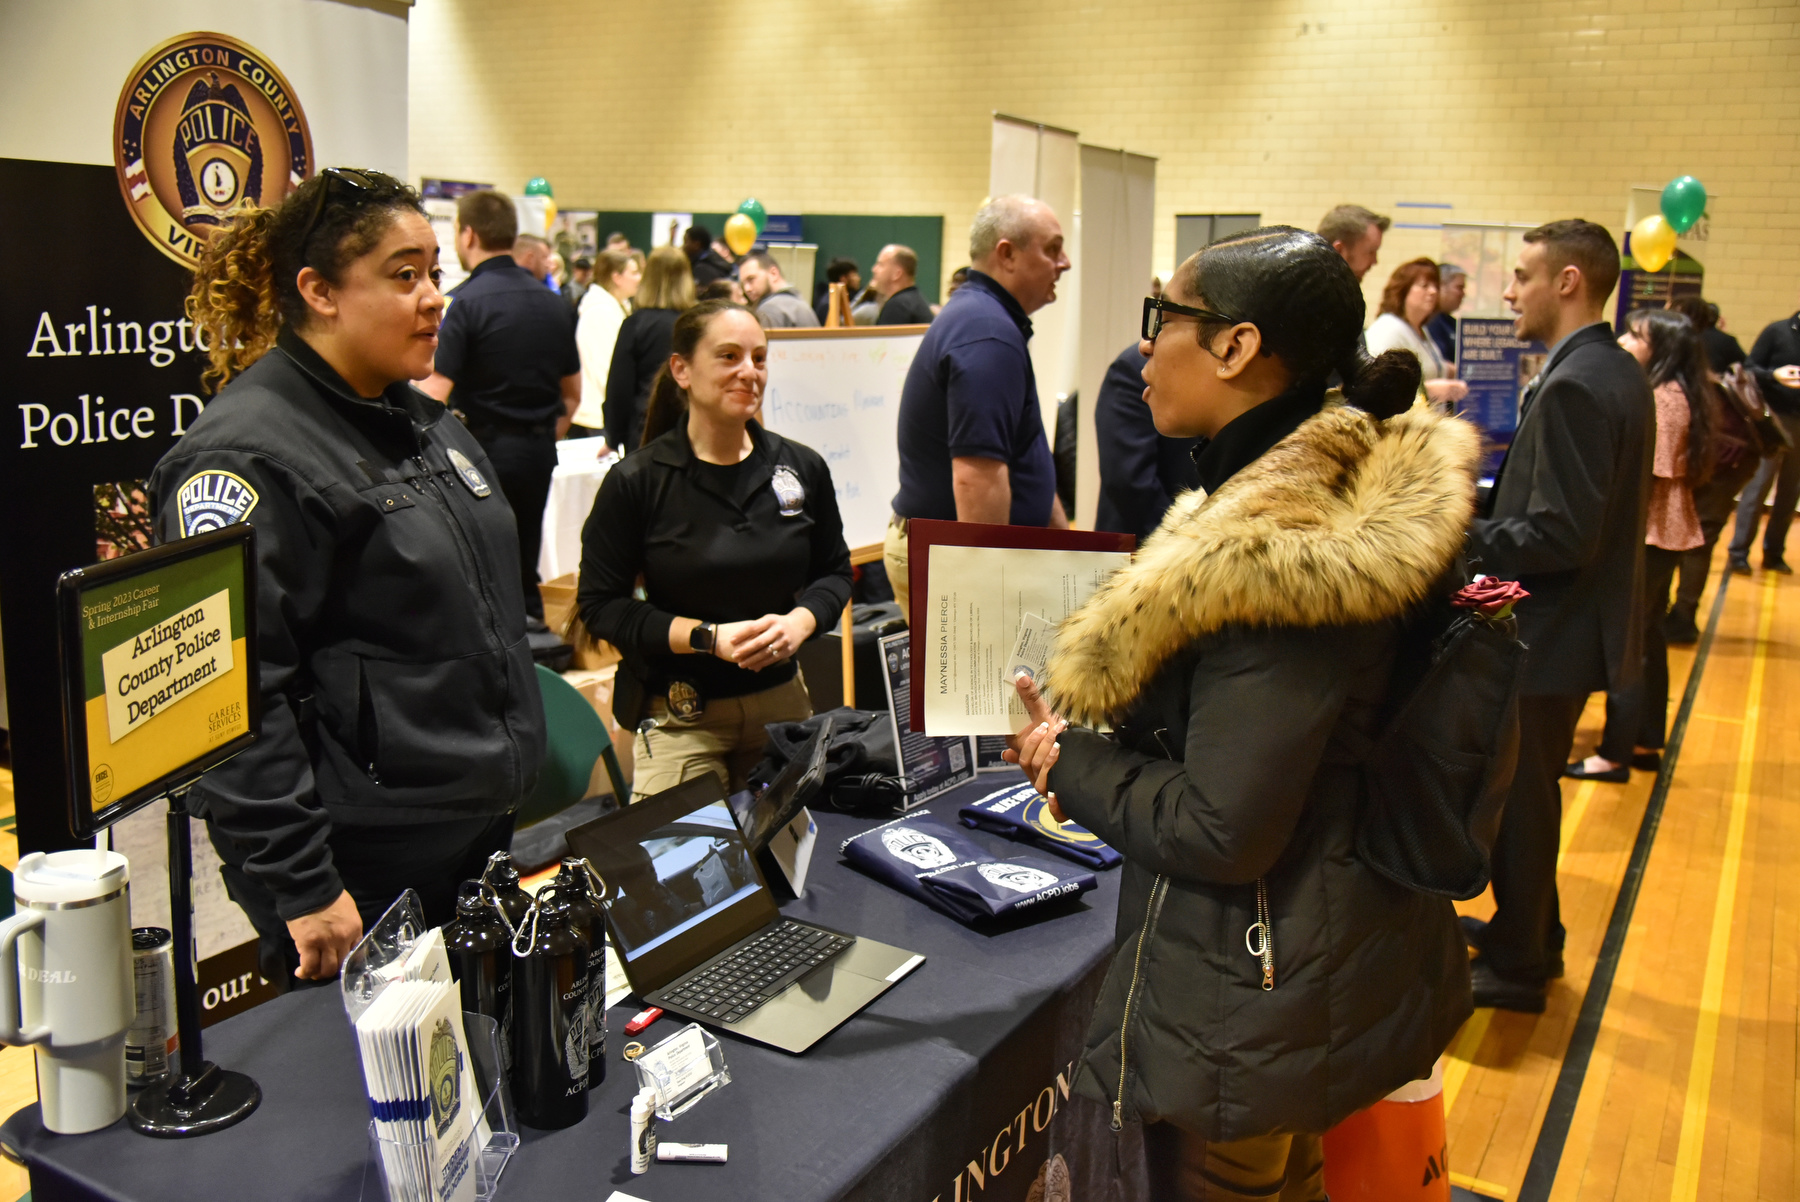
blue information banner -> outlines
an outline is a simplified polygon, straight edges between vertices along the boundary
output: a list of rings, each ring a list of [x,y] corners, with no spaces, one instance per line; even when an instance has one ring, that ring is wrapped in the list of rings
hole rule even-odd
[[[1482,471],[1483,477],[1492,477],[1509,446],[1518,425],[1519,398],[1525,385],[1541,370],[1548,351],[1542,343],[1514,338],[1512,319],[1464,317],[1457,322],[1457,376],[1468,385],[1468,394],[1457,406],[1458,414],[1483,429],[1488,452]]]
[[[803,220],[801,215],[768,214],[759,236],[761,241],[768,243],[799,243],[803,241]]]

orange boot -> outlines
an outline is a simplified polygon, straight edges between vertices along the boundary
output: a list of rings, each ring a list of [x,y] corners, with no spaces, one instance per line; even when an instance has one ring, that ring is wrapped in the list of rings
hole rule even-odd
[[[1332,1202],[1449,1202],[1451,1194],[1448,1174],[1445,1115],[1442,1096],[1443,1068],[1441,1057],[1430,1078],[1410,1083],[1383,1100],[1343,1121],[1324,1135],[1325,1185]]]

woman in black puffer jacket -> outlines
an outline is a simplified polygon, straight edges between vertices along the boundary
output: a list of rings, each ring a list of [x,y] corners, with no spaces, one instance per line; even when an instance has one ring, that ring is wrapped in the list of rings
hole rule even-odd
[[[1179,499],[1139,556],[1061,628],[1043,683],[1054,712],[1023,684],[1035,720],[1016,753],[1032,779],[1066,812],[1126,856],[1115,958],[1093,1020],[1079,1088],[1110,1105],[1115,1121],[1143,1120],[1155,1198],[1324,1200],[1320,1134],[1410,1080],[1424,1077],[1470,1010],[1467,956],[1450,902],[1400,887],[1358,862],[1353,845],[1363,787],[1349,748],[1374,732],[1386,697],[1400,620],[1447,572],[1472,514],[1480,438],[1473,426],[1414,407],[1417,361],[1404,351],[1369,360],[1359,341],[1363,299],[1349,267],[1316,235],[1276,226],[1209,246],[1178,270],[1165,302],[1145,304],[1146,400],[1161,434],[1205,438],[1195,457],[1203,487]],[[1346,382],[1346,404],[1326,396],[1325,379],[1335,367]],[[1111,737],[1069,726],[1057,715],[1116,728]]]

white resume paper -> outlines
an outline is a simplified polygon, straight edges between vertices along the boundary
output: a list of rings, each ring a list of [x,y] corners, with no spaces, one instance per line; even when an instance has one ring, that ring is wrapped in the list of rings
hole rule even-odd
[[[913,600],[915,613],[922,613],[924,629],[913,629],[913,638],[924,640],[924,679],[911,682],[924,696],[925,730],[932,736],[1009,735],[1023,729],[1028,717],[1004,675],[1024,614],[1031,613],[1057,624],[1074,612],[1116,571],[1131,562],[1129,552],[1073,551],[971,547],[935,544],[928,549],[929,598]]]

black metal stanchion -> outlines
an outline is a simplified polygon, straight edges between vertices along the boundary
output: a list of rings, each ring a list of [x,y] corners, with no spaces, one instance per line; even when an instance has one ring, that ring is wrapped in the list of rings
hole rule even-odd
[[[170,794],[167,822],[168,858],[175,989],[179,1037],[179,1073],[144,1089],[132,1100],[127,1117],[132,1127],[145,1135],[174,1138],[202,1135],[234,1125],[251,1115],[263,1099],[259,1085],[245,1074],[221,1068],[204,1059],[200,999],[196,978],[190,828],[185,789]]]

